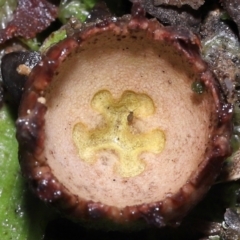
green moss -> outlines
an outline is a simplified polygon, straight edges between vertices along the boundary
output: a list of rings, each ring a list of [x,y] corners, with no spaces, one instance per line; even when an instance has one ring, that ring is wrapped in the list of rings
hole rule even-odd
[[[30,50],[34,51],[38,51],[39,49],[40,43],[37,39],[37,38],[28,39],[20,38],[18,39],[25,44]]]
[[[40,52],[44,52],[48,50],[51,46],[57,43],[67,37],[66,32],[66,30],[64,29],[60,29],[54,32],[47,38],[45,40],[39,50]]]
[[[35,198],[27,189],[25,181],[21,175],[18,160],[18,145],[15,136],[15,126],[14,119],[9,109],[6,106],[0,109],[0,232],[1,240],[38,240],[42,239],[49,216],[51,214],[44,204]]]
[[[25,189],[24,186],[24,182],[20,174],[19,166],[18,162],[17,153],[18,146],[15,137],[15,131],[14,122],[9,111],[6,107],[0,110],[0,116],[0,173],[0,225],[1,223],[0,234],[2,239],[24,239],[24,236],[27,236],[27,230],[28,232],[27,224],[24,217],[24,213],[22,210],[22,202]]]
[[[62,23],[66,23],[69,19],[73,17],[76,18],[82,22],[84,22],[88,15],[90,10],[91,10],[97,1],[98,0],[63,0],[60,5],[58,17]]]

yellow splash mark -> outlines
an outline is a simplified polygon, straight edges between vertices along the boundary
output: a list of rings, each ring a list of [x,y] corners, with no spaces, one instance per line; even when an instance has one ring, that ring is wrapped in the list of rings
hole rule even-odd
[[[73,140],[78,150],[80,158],[84,161],[91,163],[95,163],[97,153],[105,150],[113,152],[118,157],[119,162],[115,167],[116,171],[123,177],[133,177],[138,175],[144,171],[145,167],[144,161],[138,156],[144,152],[160,153],[163,149],[165,144],[165,135],[159,128],[146,133],[140,133],[133,130],[134,122],[135,118],[142,119],[155,113],[155,107],[153,101],[147,94],[139,94],[132,91],[125,91],[122,95],[120,99],[114,99],[109,91],[105,90],[101,90],[95,94],[91,102],[92,108],[102,114],[105,123],[94,129],[90,129],[85,125],[81,123],[75,123],[72,134]]]

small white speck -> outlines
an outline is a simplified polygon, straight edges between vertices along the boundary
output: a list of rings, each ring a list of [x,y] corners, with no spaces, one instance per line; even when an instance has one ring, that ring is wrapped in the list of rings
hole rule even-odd
[[[27,111],[27,114],[30,114],[31,112],[31,110],[29,108]]]
[[[36,100],[40,103],[45,104],[46,103],[46,99],[44,97],[40,97]]]

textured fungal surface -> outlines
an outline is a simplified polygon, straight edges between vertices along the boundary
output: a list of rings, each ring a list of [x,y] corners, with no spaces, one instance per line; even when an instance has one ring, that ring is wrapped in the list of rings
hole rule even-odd
[[[50,49],[30,74],[19,112],[17,123],[17,136],[20,146],[20,163],[24,174],[29,180],[33,190],[41,199],[54,205],[73,219],[96,219],[103,218],[120,223],[142,220],[159,227],[169,224],[175,224],[199,201],[209,188],[220,170],[222,162],[230,153],[229,141],[231,129],[231,107],[222,98],[216,81],[199,55],[199,40],[192,34],[163,27],[155,20],[148,20],[141,16],[137,15],[90,24]]]

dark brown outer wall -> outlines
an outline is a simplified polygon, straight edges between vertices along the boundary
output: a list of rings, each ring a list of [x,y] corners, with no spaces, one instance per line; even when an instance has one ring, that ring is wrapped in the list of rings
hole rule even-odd
[[[199,40],[188,32],[176,31],[170,28],[163,27],[155,20],[148,20],[140,16],[131,17],[125,16],[122,18],[103,21],[84,28],[73,36],[66,39],[52,47],[46,54],[43,59],[33,70],[29,77],[24,95],[19,110],[19,117],[17,121],[17,138],[19,142],[19,158],[22,171],[24,176],[29,180],[31,188],[40,199],[55,206],[68,216],[76,220],[81,219],[99,219],[106,218],[114,222],[121,223],[128,222],[132,220],[144,219],[149,223],[159,227],[169,224],[176,225],[187,213],[204,195],[209,189],[220,171],[223,160],[231,153],[229,142],[232,126],[231,122],[232,112],[232,106],[228,105],[222,97],[220,92],[219,85],[213,76],[208,70],[207,66],[202,60],[199,53]],[[87,38],[104,31],[114,31],[116,35],[121,35],[124,31],[129,33],[141,30],[146,32],[148,37],[171,44],[182,55],[192,64],[194,70],[199,74],[199,78],[205,85],[208,90],[212,92],[213,99],[215,103],[218,120],[215,124],[215,131],[213,135],[212,143],[209,147],[208,151],[208,155],[189,180],[179,191],[178,193],[161,201],[150,204],[128,207],[121,209],[81,199],[71,194],[58,180],[51,172],[51,170],[45,161],[41,160],[44,146],[44,116],[47,110],[45,105],[37,101],[39,97],[44,96],[44,92],[51,81],[62,61]]]

